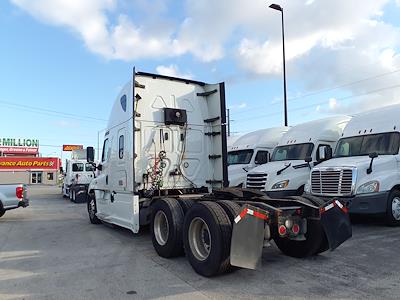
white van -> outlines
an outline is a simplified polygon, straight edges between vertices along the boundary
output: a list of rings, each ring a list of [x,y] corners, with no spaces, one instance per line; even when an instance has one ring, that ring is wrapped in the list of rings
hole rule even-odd
[[[303,194],[305,185],[309,177],[310,171],[312,166],[318,164],[332,157],[332,150],[341,136],[344,128],[352,117],[347,116],[336,116],[313,121],[301,124],[293,127],[283,136],[278,145],[273,152],[270,163],[254,168],[247,176],[246,187],[263,191],[273,198],[298,195]]]
[[[394,105],[359,114],[353,117],[346,127],[342,136],[337,145],[334,158],[315,167],[311,173],[311,186],[306,189],[313,194],[325,197],[336,197],[347,198],[350,203],[350,213],[359,214],[385,214],[386,222],[391,225],[400,224],[400,157],[399,153],[400,137],[400,105]]]
[[[228,149],[228,166],[229,186],[234,187],[243,187],[246,180],[247,173],[254,168],[269,161],[271,153],[282,137],[289,129],[289,127],[279,127],[273,128],[259,130],[243,135],[232,144]]]

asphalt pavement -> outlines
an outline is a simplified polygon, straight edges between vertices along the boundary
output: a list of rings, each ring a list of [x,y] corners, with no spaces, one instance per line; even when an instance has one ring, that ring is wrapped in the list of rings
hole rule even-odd
[[[256,271],[240,269],[229,274],[213,278],[204,278],[195,273],[185,258],[167,259],[159,257],[153,249],[148,228],[136,235],[125,229],[108,225],[93,225],[89,222],[85,204],[75,204],[61,197],[61,189],[52,187],[31,187],[31,206],[9,211],[0,219],[0,299],[192,299],[396,299],[400,299],[400,228],[387,227],[374,219],[358,220],[353,227],[353,237],[335,251],[305,259],[297,259],[284,256],[274,245],[263,250],[263,267]]]

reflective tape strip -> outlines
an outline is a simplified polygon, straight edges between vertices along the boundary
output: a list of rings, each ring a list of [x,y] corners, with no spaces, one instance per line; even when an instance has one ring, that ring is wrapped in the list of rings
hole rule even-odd
[[[335,206],[334,203],[332,203],[330,204],[325,207],[321,209],[321,213],[325,213],[326,212]]]
[[[257,218],[265,220],[268,220],[268,215],[263,214],[259,212],[249,209],[245,208],[234,220],[235,223],[238,223],[241,219],[245,217],[246,214],[251,215]]]
[[[234,220],[235,223],[237,223],[247,214],[248,210],[246,207]]]
[[[264,220],[268,220],[268,215],[263,214],[259,212],[254,212],[254,216],[256,217]]]
[[[336,200],[335,201],[336,205],[345,213],[348,213],[348,208],[343,205],[340,201]]]
[[[341,209],[345,206],[341,205],[343,204],[341,203],[337,200],[335,200],[335,202]]]

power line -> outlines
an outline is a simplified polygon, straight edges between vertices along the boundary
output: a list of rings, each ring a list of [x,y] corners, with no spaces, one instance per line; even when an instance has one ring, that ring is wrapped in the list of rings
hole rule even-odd
[[[39,107],[25,105],[19,104],[15,104],[10,102],[4,101],[0,101],[0,103],[10,106],[12,107],[7,107],[13,109],[20,110],[46,115],[55,116],[53,115],[59,116],[70,119],[81,120],[107,122],[107,120],[99,118],[88,116],[79,115],[68,113],[58,111]]]
[[[322,89],[302,95],[290,98],[288,98],[288,101],[292,101],[305,98],[323,93],[334,90],[350,86],[361,83],[367,81],[394,74],[400,72],[400,69],[396,69],[396,70],[379,74],[371,77],[369,77],[355,81],[342,84],[332,87]],[[261,108],[265,108],[262,106],[258,106],[253,108],[236,112],[233,111],[232,113],[240,113],[252,111],[257,110]],[[270,106],[274,105],[281,104],[281,102],[275,102],[277,103],[273,103],[267,104]]]
[[[337,101],[340,101],[367,95],[382,91],[387,90],[398,88],[400,87],[400,84],[396,85],[395,85],[382,88],[363,93],[360,94],[347,96],[339,98],[336,98]],[[279,115],[282,113],[280,112],[275,112],[273,113],[267,114],[249,118],[236,119],[235,122],[239,122],[243,121],[252,120],[263,118],[270,116]],[[314,107],[319,105],[328,104],[326,103],[328,102],[324,101],[322,102],[316,103],[298,108],[290,110],[291,111],[300,111],[305,109]]]

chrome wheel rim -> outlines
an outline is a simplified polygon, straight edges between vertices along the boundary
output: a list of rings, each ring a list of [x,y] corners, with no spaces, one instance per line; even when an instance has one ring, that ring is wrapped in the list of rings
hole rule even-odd
[[[163,211],[159,210],[156,214],[154,220],[154,233],[157,243],[162,246],[166,244],[168,240],[169,234],[169,225],[167,217]]]
[[[398,197],[394,197],[392,201],[392,215],[395,220],[400,221],[400,198]]]
[[[191,222],[189,227],[188,236],[189,243],[192,253],[198,261],[203,261],[207,259],[210,253],[211,247],[211,235],[208,226],[204,220],[199,217],[195,217]]]
[[[89,212],[90,218],[92,218],[93,219],[95,215],[95,203],[94,199],[92,199],[89,204]]]

